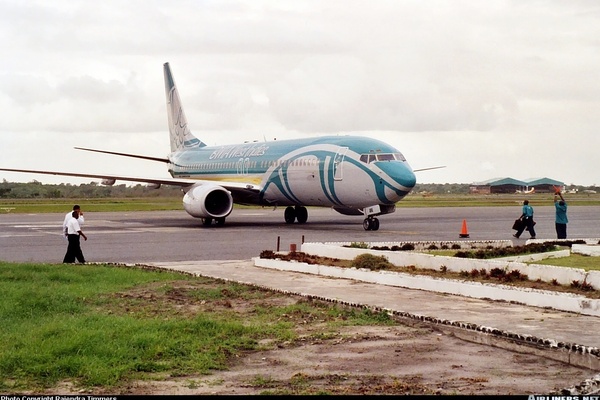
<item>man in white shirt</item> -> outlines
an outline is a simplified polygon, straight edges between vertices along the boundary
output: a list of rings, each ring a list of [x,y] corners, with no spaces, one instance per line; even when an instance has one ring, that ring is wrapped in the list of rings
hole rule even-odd
[[[66,214],[64,219],[63,226],[63,234],[66,240],[68,235],[67,230],[67,224],[70,219],[73,218],[72,213],[72,211]],[[83,212],[81,210],[79,205],[74,205],[73,207],[73,211],[77,211],[79,216],[78,218],[78,222],[80,227],[83,226],[84,222]]]
[[[74,263],[76,258],[80,263],[85,263],[85,259],[82,252],[80,245],[80,239],[81,235],[86,241],[88,237],[81,231],[81,227],[79,226],[78,217],[79,219],[78,211],[72,211],[72,217],[67,222],[67,234],[68,244],[67,251],[63,259],[63,263]]]

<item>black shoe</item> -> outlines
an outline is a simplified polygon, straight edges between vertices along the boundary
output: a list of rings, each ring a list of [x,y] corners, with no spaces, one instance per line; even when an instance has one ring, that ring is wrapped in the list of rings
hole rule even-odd
[[[520,239],[518,238],[520,237],[515,234],[512,235],[512,236],[518,239]]]

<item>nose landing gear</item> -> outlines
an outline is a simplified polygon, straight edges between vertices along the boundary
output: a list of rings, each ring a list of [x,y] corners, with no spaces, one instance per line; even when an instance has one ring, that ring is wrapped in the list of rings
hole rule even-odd
[[[380,225],[378,219],[374,217],[368,217],[364,219],[363,224],[363,228],[366,230],[374,230],[374,231],[378,230]]]

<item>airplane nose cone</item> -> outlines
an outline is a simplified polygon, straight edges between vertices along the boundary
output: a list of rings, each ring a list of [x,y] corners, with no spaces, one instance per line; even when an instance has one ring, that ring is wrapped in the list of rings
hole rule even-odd
[[[402,198],[412,190],[416,183],[416,177],[410,166],[405,162],[395,162],[381,162],[376,164],[389,178],[388,183],[391,189],[395,191]]]
[[[396,179],[401,185],[407,188],[412,189],[416,184],[416,177],[414,173],[410,167],[409,168],[407,164],[403,164],[404,169],[401,171]]]
[[[415,186],[416,182],[416,177],[410,166],[405,162],[381,162],[383,163],[378,163],[378,167],[383,171],[389,175],[395,183],[400,185],[409,190]]]

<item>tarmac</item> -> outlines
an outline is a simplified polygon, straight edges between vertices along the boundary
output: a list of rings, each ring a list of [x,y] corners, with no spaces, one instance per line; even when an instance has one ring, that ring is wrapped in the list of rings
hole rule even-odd
[[[360,282],[348,279],[333,278],[255,267],[253,260],[219,260],[214,261],[163,262],[145,263],[148,267],[178,271],[189,274],[254,285],[282,292],[310,297],[352,306],[364,307],[387,312],[410,323],[426,323],[463,339],[519,351],[538,354],[600,372],[600,320],[596,317],[499,301],[469,298],[433,292]]]

